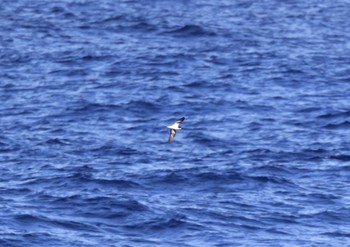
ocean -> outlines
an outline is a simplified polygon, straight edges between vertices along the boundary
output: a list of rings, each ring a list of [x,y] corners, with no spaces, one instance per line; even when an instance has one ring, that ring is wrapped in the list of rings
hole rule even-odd
[[[350,246],[350,2],[343,0],[332,1],[270,0],[257,1],[243,0],[137,0],[1,0],[0,8],[0,247],[86,247],[181,246],[186,247],[217,246]],[[173,141],[168,143],[169,130],[165,127],[182,117],[186,118]]]

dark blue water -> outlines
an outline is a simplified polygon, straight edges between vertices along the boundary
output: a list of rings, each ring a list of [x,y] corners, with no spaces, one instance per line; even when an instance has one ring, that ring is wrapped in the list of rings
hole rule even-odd
[[[104,246],[350,246],[350,5],[348,1],[300,1],[158,0],[154,1],[112,0],[63,0],[59,1],[1,0],[0,8],[0,246],[90,247]],[[164,127],[182,116],[187,117],[172,143],[167,144],[169,131]]]

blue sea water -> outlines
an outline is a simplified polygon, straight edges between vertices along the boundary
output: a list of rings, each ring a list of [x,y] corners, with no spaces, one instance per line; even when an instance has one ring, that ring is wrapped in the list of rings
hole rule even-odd
[[[0,8],[0,246],[8,247],[163,246],[350,246],[350,3],[344,0],[331,1],[227,0],[97,0],[1,0]],[[169,133],[165,126],[183,116],[187,117],[172,143],[167,143]]]

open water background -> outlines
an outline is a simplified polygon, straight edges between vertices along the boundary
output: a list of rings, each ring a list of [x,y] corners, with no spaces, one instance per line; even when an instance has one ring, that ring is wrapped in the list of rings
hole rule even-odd
[[[1,0],[0,8],[0,247],[132,246],[350,246],[350,2],[343,0],[306,1],[296,0],[231,1],[227,0],[138,0],[59,0]],[[172,144],[167,144],[168,131],[164,126],[183,116],[187,117]]]

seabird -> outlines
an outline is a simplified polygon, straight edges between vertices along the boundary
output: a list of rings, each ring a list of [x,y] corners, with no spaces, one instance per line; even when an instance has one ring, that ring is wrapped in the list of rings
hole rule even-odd
[[[176,134],[176,130],[180,130],[181,128],[180,123],[182,123],[185,119],[185,117],[181,117],[183,118],[178,119],[176,122],[169,126],[165,126],[170,129],[170,133],[168,141],[170,143],[174,138]]]

